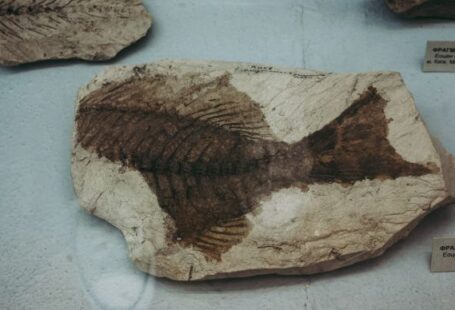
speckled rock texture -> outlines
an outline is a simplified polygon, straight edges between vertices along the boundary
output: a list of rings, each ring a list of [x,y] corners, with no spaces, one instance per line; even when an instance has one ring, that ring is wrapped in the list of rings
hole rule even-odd
[[[195,61],[161,61],[154,64],[108,68],[80,90],[77,99],[72,168],[74,186],[82,207],[121,230],[128,244],[130,257],[140,269],[153,275],[183,281],[268,274],[308,274],[329,271],[380,255],[394,243],[403,238],[431,211],[455,200],[455,160],[428,133],[415,107],[412,97],[398,73],[378,72],[355,74],[334,74],[251,64]]]
[[[455,18],[455,2],[452,0],[385,0],[388,5],[394,12],[407,17],[430,17],[451,18]]]
[[[142,4],[140,0],[112,0],[108,1],[92,0],[2,0],[0,4],[0,65],[15,65],[49,59],[62,59],[77,58],[87,60],[105,60],[113,58],[120,51],[145,35],[151,26],[152,21],[151,17]]]

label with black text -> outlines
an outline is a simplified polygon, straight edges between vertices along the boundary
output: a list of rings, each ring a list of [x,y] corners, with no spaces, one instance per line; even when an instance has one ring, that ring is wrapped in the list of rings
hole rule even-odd
[[[431,272],[448,272],[455,271],[455,238],[433,238],[433,243],[431,267]]]
[[[426,55],[423,67],[423,72],[455,72],[455,41],[428,41],[427,44]]]

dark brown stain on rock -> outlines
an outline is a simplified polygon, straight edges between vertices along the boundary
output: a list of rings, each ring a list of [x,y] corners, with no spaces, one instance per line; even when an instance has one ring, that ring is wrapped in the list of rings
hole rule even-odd
[[[452,0],[427,0],[423,1],[395,0],[386,0],[386,2],[391,9],[395,12],[406,17],[429,18],[455,18],[455,2]]]
[[[126,81],[109,84],[91,93],[82,99],[77,114],[77,142],[84,148],[110,160],[140,171],[153,192],[157,195],[160,207],[174,219],[176,228],[175,240],[186,246],[194,246],[203,252],[208,259],[220,259],[222,253],[241,241],[250,231],[250,226],[245,216],[257,206],[260,200],[274,191],[291,186],[304,187],[309,184],[338,182],[348,184],[367,179],[425,175],[432,172],[428,167],[404,161],[387,140],[387,122],[384,112],[386,101],[378,95],[374,88],[369,88],[344,113],[320,130],[294,144],[277,141],[273,136],[257,103],[230,84],[230,75],[224,75],[209,82],[198,82],[194,77],[178,82],[176,77],[159,75],[143,78],[136,76]]]

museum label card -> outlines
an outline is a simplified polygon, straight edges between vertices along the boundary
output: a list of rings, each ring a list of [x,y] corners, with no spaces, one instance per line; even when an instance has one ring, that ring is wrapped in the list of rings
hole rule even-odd
[[[431,271],[433,272],[446,272],[455,271],[455,238],[433,238],[433,247],[432,252]]]
[[[428,41],[427,44],[426,55],[423,67],[423,72],[455,72],[455,41]]]

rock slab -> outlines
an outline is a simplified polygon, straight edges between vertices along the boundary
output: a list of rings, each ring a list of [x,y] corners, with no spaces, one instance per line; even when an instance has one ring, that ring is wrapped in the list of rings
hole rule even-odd
[[[430,17],[451,18],[455,18],[455,2],[452,0],[386,0],[387,5],[396,13],[408,17]]]
[[[30,0],[7,0],[0,2],[0,65],[15,65],[49,59],[62,59],[77,58],[87,60],[105,60],[113,58],[118,52],[139,39],[145,35],[151,26],[152,18],[139,0],[113,0],[109,1],[93,0],[44,0],[40,1]]]
[[[308,274],[329,271],[380,255],[394,243],[407,235],[423,217],[436,208],[453,202],[455,197],[455,160],[428,133],[417,111],[412,97],[398,72],[378,72],[355,74],[336,74],[251,64],[195,61],[162,61],[146,65],[108,68],[78,92],[73,147],[72,172],[75,190],[84,209],[121,230],[128,244],[130,257],[140,269],[153,275],[183,281],[268,274]]]

